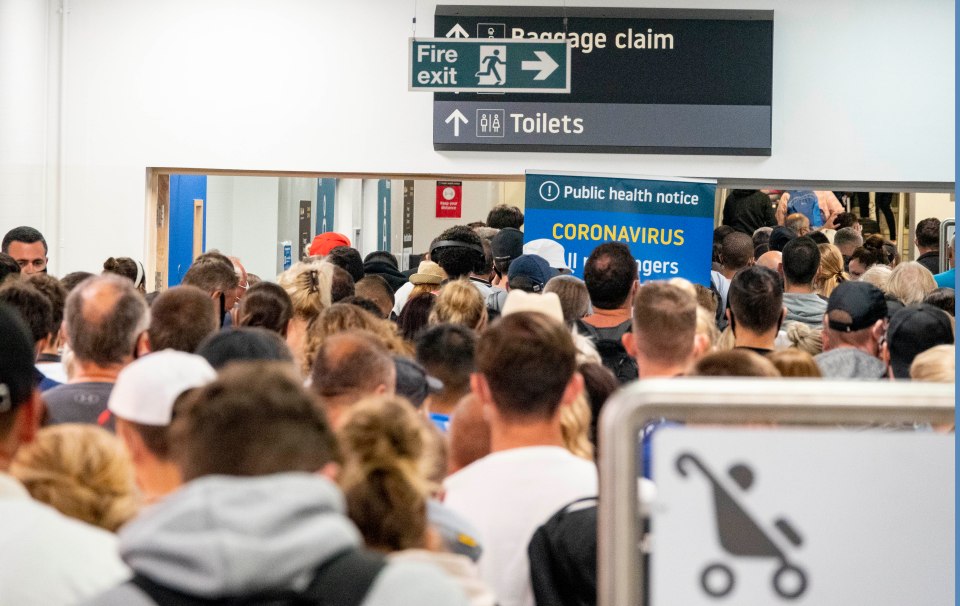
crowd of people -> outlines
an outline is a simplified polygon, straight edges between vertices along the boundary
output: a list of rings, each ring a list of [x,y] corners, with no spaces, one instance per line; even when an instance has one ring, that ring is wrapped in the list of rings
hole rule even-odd
[[[597,418],[618,387],[638,379],[715,376],[954,381],[954,242],[949,242],[951,269],[939,265],[939,220],[926,218],[915,227],[920,259],[901,262],[896,245],[876,234],[864,237],[856,214],[842,212],[821,192],[789,192],[774,205],[766,192],[734,192],[714,236],[712,282],[638,281],[637,261],[626,245],[612,241],[596,246],[577,279],[553,241],[524,242],[521,209],[498,205],[483,223],[453,226],[437,236],[415,268],[405,272],[387,250],[362,256],[343,234],[317,235],[307,257],[271,281],[246,272],[241,259],[210,250],[197,257],[178,286],[147,294],[144,265],[130,258],[109,258],[99,272],[73,272],[58,279],[46,273],[48,246],[38,230],[22,226],[5,234],[0,255],[0,509],[0,600],[5,604],[164,605],[168,604],[293,603],[549,606],[596,603]]]

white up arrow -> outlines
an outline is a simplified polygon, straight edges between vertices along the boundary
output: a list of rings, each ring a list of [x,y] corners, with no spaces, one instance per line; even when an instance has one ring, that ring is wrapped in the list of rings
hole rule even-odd
[[[446,33],[445,37],[464,38],[469,38],[469,35],[465,29],[458,23]]]
[[[461,120],[465,124],[469,123],[469,120],[458,110],[460,109],[456,109],[445,119],[445,123],[449,124],[452,120],[454,125],[454,136],[459,138],[459,128]]]
[[[552,74],[559,65],[549,54],[543,51],[534,51],[539,60],[535,61],[523,61],[521,66],[522,70],[527,71],[540,71],[533,79],[539,81],[544,80]]]

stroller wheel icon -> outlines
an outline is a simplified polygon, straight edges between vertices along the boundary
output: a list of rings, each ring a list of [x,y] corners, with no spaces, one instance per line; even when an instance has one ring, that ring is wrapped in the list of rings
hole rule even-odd
[[[682,453],[676,460],[676,469],[683,478],[688,476],[691,465],[700,471],[711,484],[715,503],[718,534],[721,545],[730,555],[744,557],[766,557],[778,560],[780,565],[774,573],[772,580],[773,589],[782,598],[795,600],[805,592],[807,585],[806,575],[802,569],[790,562],[787,556],[771,537],[703,463],[693,453]],[[703,591],[712,597],[720,598],[729,594],[734,588],[735,578],[733,570],[725,564],[716,562],[708,565],[701,573],[700,580]],[[738,464],[730,468],[729,474],[736,484],[745,491],[753,484],[753,470],[746,465]],[[802,537],[788,521],[782,518],[775,521],[774,526],[795,546],[802,545]]]

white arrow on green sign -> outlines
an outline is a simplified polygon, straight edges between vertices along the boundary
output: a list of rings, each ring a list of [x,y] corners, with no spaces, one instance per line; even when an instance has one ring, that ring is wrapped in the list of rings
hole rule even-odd
[[[503,92],[526,93],[570,93],[570,62],[571,50],[566,40],[503,39],[410,38],[410,71],[409,90],[432,92]]]

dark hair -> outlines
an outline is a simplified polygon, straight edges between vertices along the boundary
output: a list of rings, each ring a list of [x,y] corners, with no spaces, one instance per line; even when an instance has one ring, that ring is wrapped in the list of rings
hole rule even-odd
[[[54,336],[60,331],[63,319],[65,304],[68,293],[59,280],[45,273],[36,273],[27,277],[28,282],[43,294],[51,304],[51,322],[48,333]]]
[[[793,285],[811,285],[816,277],[819,269],[821,257],[817,243],[808,237],[804,236],[793,239],[787,243],[782,252],[782,262],[784,277],[787,283]]]
[[[61,278],[60,282],[68,292],[68,294],[81,283],[87,279],[94,276],[92,273],[83,271],[78,271],[69,273]]]
[[[286,337],[288,323],[293,318],[293,305],[290,297],[284,288],[275,283],[269,282],[260,282],[250,286],[240,303],[238,314],[238,326],[261,327],[275,332]]]
[[[467,246],[447,245],[437,246],[430,251],[431,259],[443,268],[451,281],[466,276],[475,271],[482,263],[483,255],[482,240],[471,228],[464,226],[454,226],[441,233],[437,242],[447,241],[461,243]]]
[[[418,337],[420,333],[428,324],[430,314],[436,302],[436,295],[429,293],[422,293],[408,299],[401,312],[397,320],[398,327],[401,334],[407,341],[415,341]]]
[[[397,270],[400,267],[395,255],[387,251],[375,251],[370,253],[363,259],[363,263],[366,264],[372,262],[384,262],[390,265]]]
[[[214,332],[197,347],[196,354],[204,358],[214,368],[219,370],[234,362],[267,361],[293,363],[293,356],[285,341],[278,333],[264,328],[254,327],[240,327],[232,330]]]
[[[20,226],[8,231],[4,237],[0,246],[0,252],[9,253],[10,245],[14,242],[22,242],[27,244],[31,244],[37,242],[42,242],[44,249],[44,255],[48,254],[48,246],[42,234],[34,228],[27,226]]]
[[[206,252],[207,257],[201,256],[193,263],[184,276],[181,283],[185,285],[195,286],[209,294],[219,292],[223,293],[229,290],[237,288],[239,284],[239,279],[232,265],[227,259],[227,264],[218,259],[221,255],[216,256]]]
[[[597,429],[600,413],[604,405],[612,393],[620,387],[620,383],[612,371],[601,364],[596,362],[585,362],[579,365],[579,371],[584,379],[584,388],[591,411],[591,420],[589,438],[595,447],[596,454],[599,446],[598,440],[599,436]]]
[[[7,278],[7,276],[21,273],[21,268],[15,259],[6,253],[0,253],[0,284]]]
[[[486,221],[486,225],[492,228],[501,229],[509,227],[520,229],[524,223],[524,214],[517,206],[497,205],[489,211]]]
[[[927,294],[922,303],[930,304],[945,311],[951,316],[955,316],[955,289],[947,287],[940,287]]]
[[[721,262],[726,269],[731,270],[737,270],[750,264],[754,259],[754,248],[753,239],[745,233],[735,231],[724,238],[721,244],[721,253],[720,251]]]
[[[11,408],[0,413],[0,436],[7,436],[14,422],[17,408],[28,401],[36,388],[36,377],[34,367],[36,357],[35,343],[30,340],[31,336],[29,330],[19,313],[7,305],[0,303],[0,333],[4,342],[0,350],[0,382],[6,386],[9,391]]]
[[[851,261],[856,260],[865,267],[868,268],[877,264],[888,265],[890,261],[882,246],[872,246],[868,247],[866,244],[855,249],[851,255]]]
[[[211,334],[217,331],[219,324],[218,312],[213,301],[208,294],[195,286],[181,285],[162,292],[154,300],[150,309],[150,322],[148,333],[152,351],[172,349],[189,353],[194,353],[202,341]]]
[[[804,236],[812,240],[817,244],[830,244],[830,240],[823,232],[819,231],[812,231],[808,233]]]
[[[916,229],[916,244],[918,247],[931,248],[939,248],[940,244],[940,227],[941,221],[937,218],[925,218],[918,223]]]
[[[843,228],[852,227],[857,224],[859,224],[859,219],[853,212],[842,212],[837,214],[834,220],[835,229],[838,231]]]
[[[552,418],[556,414],[565,390],[576,370],[576,350],[569,329],[541,313],[519,312],[504,317],[492,324],[481,336],[477,345],[476,360],[478,370],[487,381],[496,407],[502,417],[519,421],[534,419],[543,420]]]
[[[371,299],[355,295],[339,300],[338,303],[356,306],[371,314],[377,318],[385,319],[381,309],[377,303]]]
[[[756,333],[764,333],[777,325],[781,319],[783,306],[783,289],[778,273],[765,267],[755,265],[738,272],[733,278],[729,287],[728,300],[736,326],[742,326]]]
[[[728,377],[760,377],[775,378],[781,375],[774,364],[762,356],[752,351],[744,349],[732,349],[734,350],[711,353],[698,360],[690,374],[693,376]]]
[[[473,272],[482,276],[487,276],[493,271],[494,261],[493,253],[491,243],[487,238],[481,238],[481,245],[483,249],[483,254]]]
[[[736,230],[732,227],[728,225],[722,225],[715,228],[713,232],[712,257],[712,263],[721,263],[720,257],[722,250],[722,243],[724,238]]]
[[[337,246],[330,251],[324,258],[324,260],[344,269],[349,273],[355,283],[360,281],[364,276],[363,261],[358,250],[351,247],[345,246]]]
[[[393,360],[385,348],[373,335],[361,330],[349,330],[324,339],[316,353],[311,373],[311,390],[321,397],[334,397],[351,394],[359,396],[371,393],[381,384],[388,384],[396,372]]]
[[[769,243],[765,243],[759,245],[754,248],[754,258],[758,259],[764,254],[770,251],[770,247]]]
[[[171,456],[169,440],[169,426],[163,426],[147,425],[134,422],[124,419],[117,419],[117,423],[122,423],[130,427],[138,434],[147,450],[157,458],[164,461],[169,461]],[[180,395],[175,401],[174,406],[184,397],[189,390]]]
[[[145,284],[145,275],[139,272],[140,268],[138,262],[128,257],[109,257],[103,264],[103,271],[107,273],[113,273],[127,278],[134,283],[135,288]],[[137,281],[138,273],[140,278],[139,282]]]
[[[348,271],[334,264],[331,276],[331,303],[339,302],[347,298],[355,295],[355,281]]]
[[[43,293],[25,280],[13,280],[0,287],[0,303],[4,303],[18,312],[26,323],[30,331],[32,340],[35,344],[48,336],[52,321],[52,307],[50,302]]]
[[[638,276],[636,260],[628,247],[621,242],[607,242],[596,247],[591,253],[584,266],[584,279],[593,307],[600,309],[615,309],[624,305]]]
[[[357,296],[371,300],[378,309],[373,313],[379,317],[388,318],[395,302],[395,298],[393,290],[388,282],[381,275],[373,274],[368,274],[355,285],[355,292]]]
[[[103,367],[122,363],[133,354],[139,335],[149,328],[149,314],[146,302],[130,281],[115,275],[108,274],[90,278],[71,293],[66,300],[64,316],[68,341],[77,359],[90,361]],[[99,291],[106,297],[90,297],[84,296],[91,291]],[[110,299],[108,308],[92,309],[108,303],[103,299]]]
[[[302,386],[302,381],[290,365],[260,362],[234,364],[221,371],[217,380],[188,394],[178,402],[169,433],[173,457],[186,481],[209,475],[257,476],[296,471],[314,473],[338,458],[335,438],[323,410]]]
[[[461,325],[442,323],[430,327],[421,333],[416,342],[416,359],[426,369],[429,374],[439,379],[443,384],[443,390],[447,393],[466,392],[469,388],[470,375],[475,369],[475,360],[477,337],[473,331]]]
[[[861,246],[863,242],[862,236],[852,227],[845,227],[837,230],[836,234],[834,236],[834,245],[838,247],[854,244]]]
[[[754,248],[756,248],[764,244],[769,244],[770,237],[772,232],[772,227],[761,227],[756,229],[752,235],[752,240]]]

